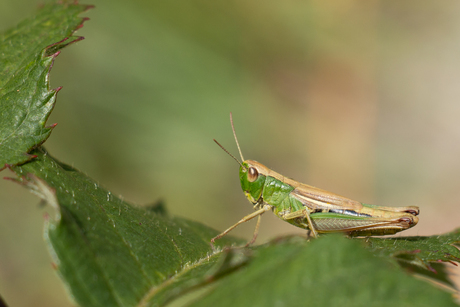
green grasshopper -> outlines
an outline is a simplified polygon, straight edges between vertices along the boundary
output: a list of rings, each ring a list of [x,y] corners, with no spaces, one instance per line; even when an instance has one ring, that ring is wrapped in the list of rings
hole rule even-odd
[[[252,240],[248,244],[252,244],[257,236],[261,215],[270,210],[281,219],[295,226],[309,230],[308,234],[316,238],[321,233],[342,232],[352,236],[390,235],[415,226],[418,222],[419,208],[415,206],[401,207],[386,207],[366,204],[311,186],[307,185],[286,177],[253,160],[244,160],[236,135],[231,114],[230,119],[234,137],[241,157],[242,163],[231,154],[220,144],[214,140],[224,151],[237,161],[240,166],[239,175],[242,188],[248,200],[253,204],[255,212],[244,217],[235,224],[211,240],[211,244],[225,235],[239,225],[252,219],[258,217],[257,223]]]

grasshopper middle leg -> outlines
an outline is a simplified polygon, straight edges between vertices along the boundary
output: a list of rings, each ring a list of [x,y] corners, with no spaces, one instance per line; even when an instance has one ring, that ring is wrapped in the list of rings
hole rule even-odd
[[[306,218],[309,230],[310,230],[313,237],[316,238],[318,237],[318,234],[311,220],[310,213],[306,208],[305,210],[301,210],[294,212],[289,213],[282,216],[282,217],[284,220],[288,220],[298,218]]]

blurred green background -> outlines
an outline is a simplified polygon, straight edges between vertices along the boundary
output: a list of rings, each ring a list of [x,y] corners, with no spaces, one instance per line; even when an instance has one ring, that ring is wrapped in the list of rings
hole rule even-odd
[[[417,1],[199,1],[96,0],[86,3],[97,7],[83,14],[91,19],[77,33],[87,39],[63,50],[51,71],[51,87],[63,86],[48,124],[59,123],[46,144],[51,155],[83,171],[113,192],[139,205],[163,200],[171,213],[223,230],[253,210],[239,188],[238,165],[211,140],[216,139],[232,153],[237,154],[229,122],[229,112],[233,112],[235,126],[245,158],[254,159],[289,177],[366,203],[394,206],[417,205],[421,207],[420,224],[401,235],[431,235],[446,232],[460,226],[460,102],[460,1],[421,2]],[[0,181],[0,293],[10,306],[72,306],[59,279],[54,272],[42,236],[44,210],[38,206],[39,200],[21,187],[7,181]],[[0,29],[6,29],[34,13],[43,1],[21,0],[0,1]],[[262,221],[258,244],[279,235],[302,232],[266,213]],[[255,222],[234,229],[233,235],[250,238]],[[13,175],[6,169],[1,177]]]

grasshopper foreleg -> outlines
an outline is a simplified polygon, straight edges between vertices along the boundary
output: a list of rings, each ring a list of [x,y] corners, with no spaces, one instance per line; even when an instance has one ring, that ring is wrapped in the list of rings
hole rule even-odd
[[[258,215],[258,217],[256,227],[254,231],[253,238],[244,246],[247,247],[251,245],[255,242],[258,235],[259,227],[260,227],[261,215]]]
[[[258,230],[260,223],[260,215],[272,209],[272,206],[266,204],[260,209],[244,217],[239,221],[217,236],[211,239],[211,245],[213,244],[215,240],[222,238],[224,236],[239,225],[252,219],[258,216],[259,216],[259,219],[257,224],[256,227],[253,238],[247,245],[248,245],[252,244],[257,236]]]

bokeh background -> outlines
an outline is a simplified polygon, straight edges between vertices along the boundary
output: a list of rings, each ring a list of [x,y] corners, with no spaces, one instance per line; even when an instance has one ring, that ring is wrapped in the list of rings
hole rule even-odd
[[[216,137],[231,153],[238,154],[229,124],[229,113],[233,112],[235,126],[245,158],[254,159],[289,177],[367,203],[394,206],[417,205],[421,207],[420,223],[402,235],[432,235],[451,231],[460,225],[460,1],[433,2],[352,0],[339,1],[146,1],[95,0],[83,4],[94,4],[96,8],[83,14],[91,19],[77,33],[87,39],[63,50],[56,61],[51,74],[51,87],[63,86],[48,124],[59,123],[45,145],[52,155],[86,173],[117,194],[140,206],[164,200],[170,213],[201,222],[222,231],[253,210],[240,190],[237,164],[211,140]],[[72,306],[59,279],[53,270],[42,236],[44,209],[38,206],[38,199],[20,186],[0,180],[0,293],[10,306]],[[44,2],[29,0],[2,0],[0,4],[0,29],[4,30],[31,15]],[[258,244],[281,234],[300,233],[297,229],[269,214],[263,216]],[[250,239],[255,222],[234,229],[234,235]],[[2,171],[2,177],[11,175],[10,171]]]

